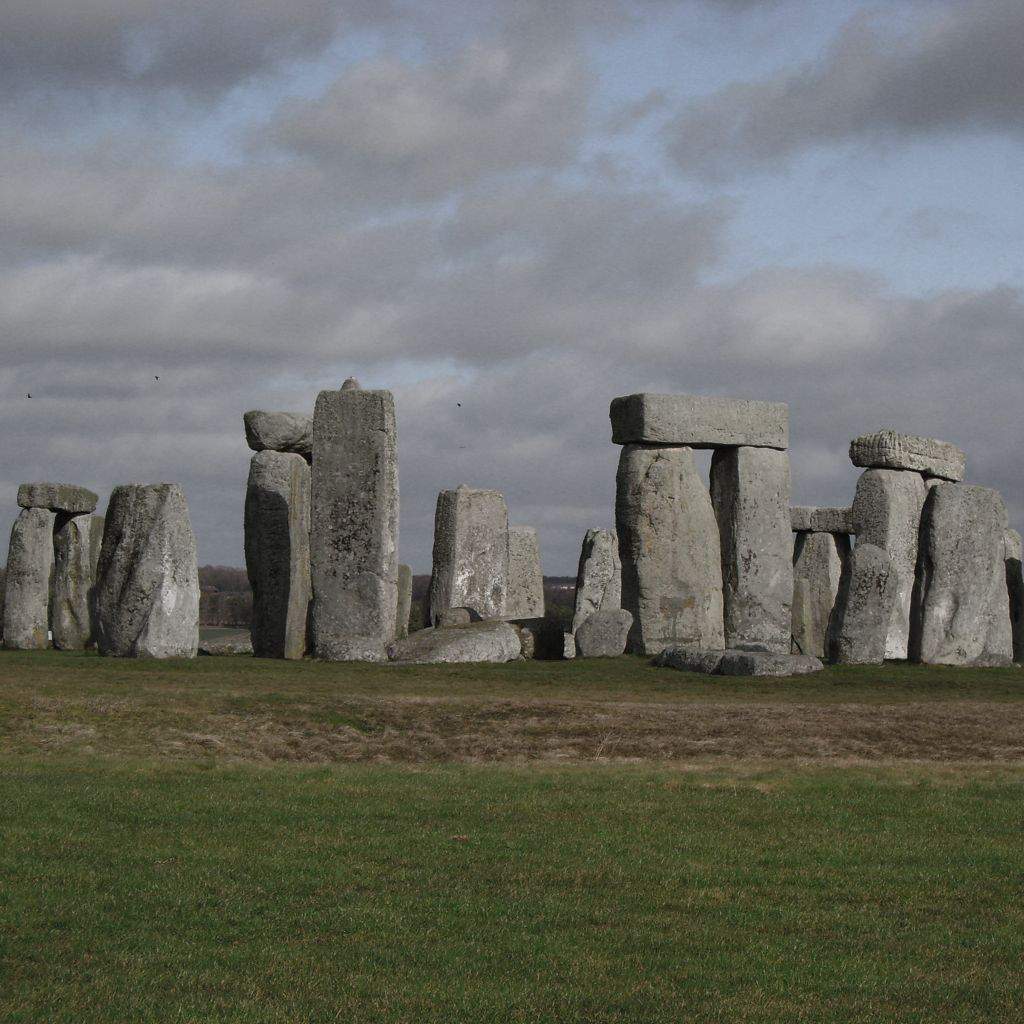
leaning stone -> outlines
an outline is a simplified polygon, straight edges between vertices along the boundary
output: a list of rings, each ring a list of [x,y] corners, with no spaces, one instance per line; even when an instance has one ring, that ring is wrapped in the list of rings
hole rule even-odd
[[[198,645],[199,588],[195,541],[184,496],[177,484],[131,485],[114,487],[108,508],[96,584],[96,623],[97,645],[101,654],[125,657],[195,657]]]
[[[928,491],[920,474],[914,472],[884,469],[868,469],[858,479],[852,511],[858,542],[880,547],[890,555],[897,585],[897,598],[886,636],[885,659],[905,660],[908,656],[912,600],[918,557],[918,540],[922,511]]]
[[[932,664],[966,665],[1012,663],[1013,641],[1005,558],[1006,510],[999,493],[989,488],[947,483],[930,490],[921,525],[920,596],[911,652],[914,660]]]
[[[505,616],[508,596],[509,552],[508,514],[504,496],[497,490],[475,489],[462,485],[458,489],[439,492],[436,509],[432,573],[429,592],[428,622],[435,625],[444,609],[464,606],[473,608],[482,619]]]
[[[1020,533],[1014,530],[1007,530],[1005,536],[1005,548],[1004,553],[1010,610],[1014,661],[1019,663],[1024,662],[1024,571],[1022,571],[1022,542]]]
[[[897,605],[899,584],[892,557],[883,548],[859,540],[843,571],[839,593],[829,624],[829,645],[830,659],[838,663],[855,664],[881,664],[885,659],[887,634]]]
[[[201,640],[198,649],[198,655],[211,656],[246,655],[252,656],[254,652],[251,636],[247,633],[241,632],[234,634]]]
[[[820,658],[826,657],[828,652],[828,623],[838,594],[843,566],[850,553],[849,538],[844,534],[821,533],[798,533],[796,541],[793,562],[794,582],[792,620],[793,653],[807,654]]]
[[[412,601],[412,572],[410,566],[399,563],[397,571],[397,596],[395,638],[401,639],[409,635],[409,630]]]
[[[306,652],[309,608],[311,597],[310,542],[310,507],[311,475],[309,466],[301,455],[264,449],[251,458],[246,496],[244,528],[246,565],[253,598],[251,629],[253,651],[257,657],[301,659]]]
[[[743,400],[712,396],[639,393],[612,399],[610,411],[614,444],[667,444],[700,449],[739,446],[766,447],[788,449],[788,406],[784,403]]]
[[[850,442],[849,456],[853,464],[860,467],[920,472],[928,476],[954,481],[962,481],[965,470],[965,453],[953,444],[935,439],[897,433],[891,429],[859,437]]]
[[[508,587],[504,617],[520,619],[544,617],[545,609],[544,587],[538,537],[535,528],[521,526],[510,526],[508,533]]]
[[[816,657],[808,655],[773,652],[734,650],[726,650],[718,666],[717,673],[724,676],[784,677],[815,673],[824,669],[822,661]]]
[[[591,615],[597,611],[621,608],[621,570],[617,533],[613,530],[590,529],[586,533],[582,545],[576,582],[574,610],[572,625],[573,633]]]
[[[692,449],[685,447],[626,445],[621,451],[617,475],[616,518],[622,564],[622,606],[634,616],[627,647],[631,652],[652,655],[667,646],[723,648],[722,575],[718,526],[708,492],[694,464]]]
[[[45,649],[48,645],[50,586],[54,560],[54,545],[53,541],[55,514],[46,508],[24,508],[12,526],[6,573],[3,631],[4,644],[8,649],[23,650]]]
[[[796,506],[791,508],[791,527],[794,532],[809,532],[843,534],[848,535],[854,533],[852,509],[835,507],[812,507]]]
[[[262,410],[252,410],[244,413],[243,418],[247,444],[255,453],[267,450],[279,452],[300,454],[308,460],[312,456],[313,442],[313,418],[304,414],[284,412],[270,412]]]
[[[21,508],[38,508],[73,514],[88,513],[94,511],[98,502],[98,496],[93,492],[81,486],[57,483],[26,483],[19,486],[17,498],[18,504]]]
[[[716,674],[726,652],[722,650],[711,650],[677,647],[666,647],[654,658],[654,664],[659,667],[666,667],[681,671],[703,674]]]
[[[618,657],[624,653],[629,630],[632,624],[632,615],[626,609],[609,609],[592,613],[575,633],[576,650],[579,657]]]
[[[790,469],[788,453],[764,448],[741,447],[715,451],[711,467],[711,497],[720,530],[724,603],[725,646],[734,647],[746,644],[760,644],[769,650],[789,654],[791,643],[791,612],[793,589],[793,542],[790,517]]]
[[[389,391],[353,390],[321,391],[315,405],[312,494],[311,561],[313,590],[312,633],[316,657],[328,660],[382,660],[386,645],[394,639],[397,604],[397,567],[399,500],[396,427],[393,397]]]
[[[91,549],[93,538],[89,514],[73,516],[58,515],[54,535],[54,563],[51,626],[53,646],[62,650],[84,650],[93,640],[92,606],[92,593],[94,585],[94,561]]]
[[[443,629],[428,628],[414,632],[404,639],[388,646],[388,656],[391,661],[418,664],[480,662],[506,662],[519,659],[522,649],[519,634],[511,624],[502,621],[488,620]]]

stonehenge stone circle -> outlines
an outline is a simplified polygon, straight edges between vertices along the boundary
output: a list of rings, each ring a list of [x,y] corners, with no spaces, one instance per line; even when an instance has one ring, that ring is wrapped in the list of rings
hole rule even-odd
[[[436,508],[432,574],[429,591],[428,622],[434,626],[444,610],[457,607],[471,607],[482,619],[499,618],[505,616],[508,599],[509,559],[509,535],[507,506],[503,495],[496,490],[470,488],[463,484],[456,489],[439,492]]]
[[[12,526],[7,564],[3,629],[4,647],[17,650],[38,650],[48,648],[50,590],[54,556],[53,535],[56,515],[48,509],[31,507],[23,510]]]
[[[1007,513],[999,493],[989,488],[946,482],[930,489],[921,526],[921,558],[919,572],[919,609],[917,613],[911,653],[914,660],[934,664],[963,665],[1001,665],[1013,662],[1013,641],[1006,573],[1005,544]]]
[[[666,444],[696,449],[742,446],[788,449],[788,408],[787,404],[693,395],[667,395],[640,393],[613,399],[610,411],[614,444]]]
[[[577,655],[582,658],[593,657],[617,657],[624,653],[629,632],[633,620],[629,610],[609,608],[593,612],[574,633]]]
[[[790,510],[790,470],[788,453],[769,448],[738,447],[715,450],[711,466],[711,498],[720,533],[724,610],[724,636],[726,648],[757,644],[773,652],[789,654],[791,645],[793,578],[793,545]]]
[[[59,514],[57,518],[53,539],[54,551],[53,589],[51,611],[51,626],[53,647],[63,650],[83,650],[92,642],[94,633],[92,617],[94,570],[92,517],[87,514],[73,515]]]
[[[796,506],[791,508],[791,528],[795,532],[832,533],[832,534],[847,535],[854,533],[852,508],[839,508]]]
[[[256,452],[267,450],[285,453],[297,453],[308,459],[312,457],[313,435],[313,420],[309,415],[285,412],[270,412],[262,410],[250,410],[243,415],[246,440],[250,449]]]
[[[517,619],[542,618],[545,612],[545,601],[539,542],[536,529],[523,526],[510,526],[508,536],[508,587],[504,617]]]
[[[1020,663],[1024,662],[1024,571],[1022,571],[1022,541],[1020,533],[1015,530],[1007,530],[1005,537],[1005,561],[1013,644],[1013,657],[1015,662]]]
[[[915,583],[918,557],[918,540],[922,511],[928,491],[920,474],[916,472],[887,469],[868,469],[859,477],[852,512],[858,544],[870,544],[883,549],[890,555],[895,576],[897,597],[886,636],[885,657],[893,661],[908,658],[913,591]]]
[[[511,623],[495,620],[487,620],[446,628],[428,628],[411,633],[407,638],[392,643],[388,648],[388,656],[391,661],[416,664],[482,662],[508,662],[522,657],[522,647],[518,632]]]
[[[891,554],[876,545],[858,541],[843,572],[838,597],[829,623],[829,652],[831,661],[847,664],[880,664],[885,660],[886,640],[898,600],[898,579]]]
[[[919,472],[930,477],[936,477],[955,482],[962,480],[965,472],[965,455],[963,451],[950,443],[934,439],[902,434],[888,429],[856,438],[850,443],[849,456],[853,464],[859,467]]]
[[[310,559],[311,470],[301,454],[266,449],[258,452],[251,458],[245,503],[244,533],[246,566],[253,597],[251,632],[253,653],[258,657],[296,659],[302,658],[307,649],[309,606],[312,594]]]
[[[613,530],[590,529],[586,532],[582,545],[577,574],[572,629],[574,633],[589,616],[600,610],[611,610],[621,608],[621,568],[617,533]]]
[[[397,568],[397,596],[395,634],[396,639],[402,639],[409,635],[409,631],[412,600],[412,589],[413,581],[411,567],[400,563]]]
[[[198,645],[199,588],[195,541],[184,496],[179,486],[167,483],[151,485],[131,484],[114,487],[108,507],[96,583],[96,639],[100,654],[122,657],[195,657]]]
[[[95,493],[83,487],[58,483],[26,483],[19,486],[17,498],[18,504],[21,508],[38,508],[71,514],[90,513],[94,511],[99,500]]]
[[[845,535],[822,532],[806,533],[797,533],[793,561],[794,582],[792,624],[793,652],[823,658],[828,656],[828,623],[838,595],[843,567],[850,554],[849,538]]]
[[[352,389],[319,392],[314,413],[312,481],[311,563],[313,591],[312,636],[316,657],[327,660],[383,660],[386,645],[394,639],[397,604],[397,563],[399,512],[397,441],[393,395],[389,391]]]
[[[634,616],[627,647],[633,652],[654,655],[666,646],[724,648],[722,577],[719,530],[709,494],[697,470],[691,448],[632,444],[621,449],[616,485],[616,520],[622,566],[622,606]],[[787,501],[786,518],[787,536],[789,528]]]

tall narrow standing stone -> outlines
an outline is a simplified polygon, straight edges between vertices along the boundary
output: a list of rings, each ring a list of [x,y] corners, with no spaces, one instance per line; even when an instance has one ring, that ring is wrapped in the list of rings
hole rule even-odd
[[[306,652],[309,603],[311,598],[310,557],[310,469],[302,454],[263,450],[252,457],[245,501],[245,547],[246,565],[253,596],[251,635],[254,655],[258,657],[301,659]]]
[[[509,550],[508,514],[504,496],[497,490],[473,489],[463,485],[456,489],[439,493],[436,509],[432,575],[430,584],[428,622],[436,626],[440,614],[450,608],[466,607],[473,609],[483,619],[505,616],[508,596]]]
[[[621,608],[621,567],[616,530],[589,529],[586,534],[582,544],[577,576],[572,630],[573,634],[591,615],[600,610],[613,610]]]
[[[57,519],[54,541],[53,599],[51,613],[52,638],[54,647],[63,650],[81,650],[86,648],[93,639],[92,608],[92,594],[94,583],[94,560],[92,552],[93,535],[91,527],[92,516],[59,514]]]
[[[1022,570],[1022,536],[1015,530],[1007,530],[1004,538],[1005,548],[1004,552],[1013,642],[1013,657],[1015,662],[1024,662],[1024,570]]]
[[[313,592],[312,630],[315,656],[328,660],[383,660],[386,645],[394,639],[397,598],[397,563],[399,508],[396,422],[393,397],[389,391],[345,388],[319,393],[314,411],[312,493],[311,561]]]
[[[53,538],[55,515],[49,510],[37,508],[25,508],[12,526],[7,564],[3,632],[4,644],[7,648],[23,650],[45,649],[48,645],[50,586],[54,555]]]
[[[627,648],[635,653],[656,654],[667,646],[724,648],[721,571],[718,527],[708,492],[696,469],[691,448],[630,443],[622,448],[617,476],[616,515],[622,570],[622,606],[634,616]],[[786,526],[789,530],[787,501]]]
[[[410,619],[412,600],[412,586],[413,582],[411,568],[404,564],[399,564],[397,574],[397,601],[395,639],[403,639],[409,635]]]
[[[790,509],[790,469],[788,452],[766,448],[742,447],[716,450],[711,465],[711,496],[720,531],[724,601],[725,646],[759,645],[773,652],[789,653],[791,645],[791,609],[793,590],[793,555]]]
[[[849,539],[847,535],[816,532],[810,533],[801,532],[796,535],[794,558],[794,595],[792,625],[794,652],[824,658],[828,653],[828,625],[838,594],[843,567],[850,553]]]
[[[839,593],[829,624],[829,650],[831,661],[848,664],[879,664],[884,661],[887,630],[898,595],[898,583],[891,556],[883,549],[871,544],[858,542],[843,572]]]
[[[509,526],[509,573],[505,617],[512,619],[543,618],[545,611],[544,588],[539,543],[536,529],[523,526]]]

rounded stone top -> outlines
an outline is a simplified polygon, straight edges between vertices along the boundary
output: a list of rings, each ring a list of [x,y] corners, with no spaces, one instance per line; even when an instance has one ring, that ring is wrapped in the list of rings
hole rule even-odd
[[[360,390],[361,386],[358,380],[354,377],[349,377],[343,383],[340,390],[345,391]]]

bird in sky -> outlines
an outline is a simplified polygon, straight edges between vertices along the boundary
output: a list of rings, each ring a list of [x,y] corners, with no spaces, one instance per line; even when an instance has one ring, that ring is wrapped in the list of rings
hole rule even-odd
[[[154,379],[158,381],[159,381],[160,378],[159,375],[154,375]]]
[[[25,397],[31,399],[32,397],[33,396],[29,393],[27,393]]]

